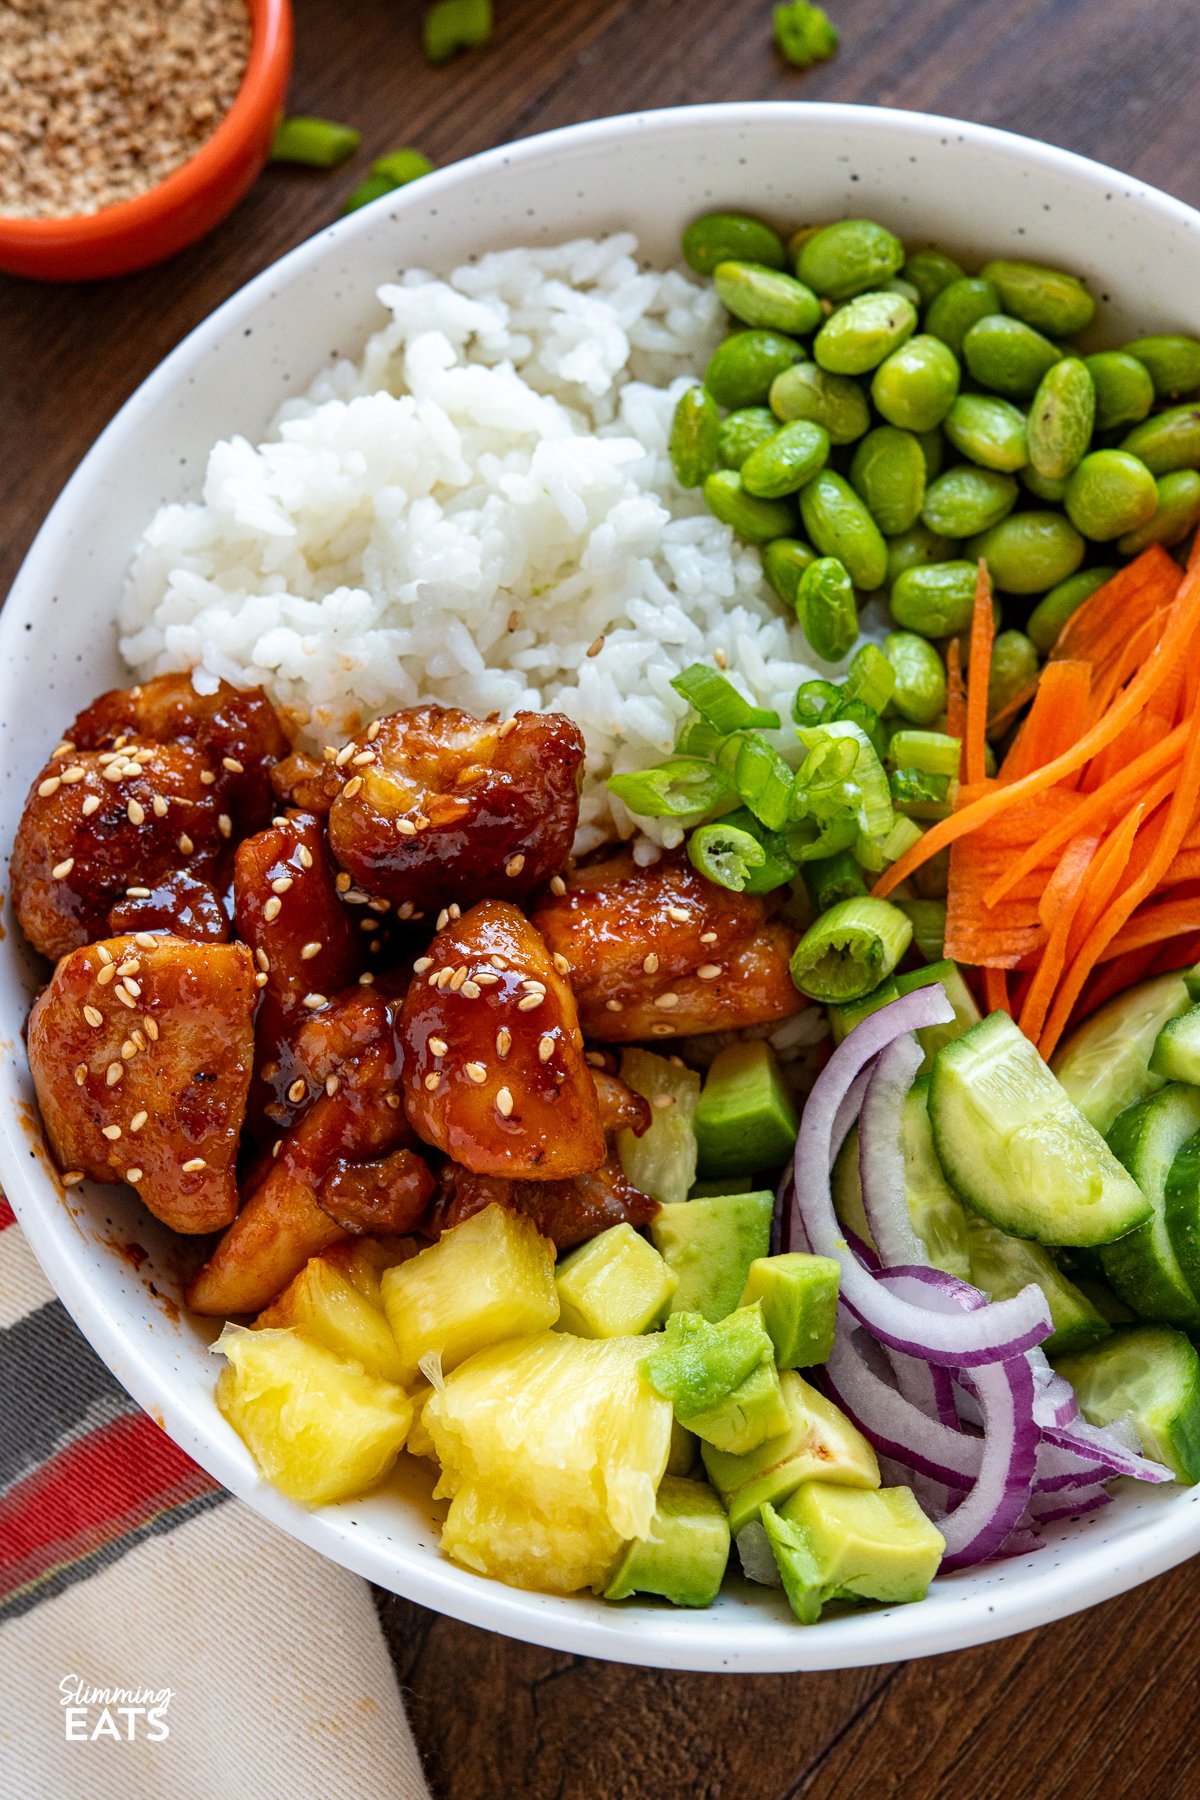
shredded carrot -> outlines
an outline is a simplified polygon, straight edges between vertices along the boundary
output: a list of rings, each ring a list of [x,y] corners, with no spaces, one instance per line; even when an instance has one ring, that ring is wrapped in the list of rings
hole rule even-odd
[[[1139,909],[1109,943],[1099,961],[1107,961],[1135,950],[1200,930],[1200,899],[1192,897]]]
[[[1011,1013],[1006,974],[1001,968],[985,967],[982,973],[983,991],[986,1009],[989,1013],[999,1010]]]
[[[1200,962],[1200,932],[1188,937],[1172,940],[1163,947],[1155,949],[1153,961],[1150,965],[1150,972],[1157,975],[1190,968]],[[1143,956],[1150,953],[1144,951],[1131,953],[1129,957]],[[1113,965],[1108,963],[1104,970],[1105,975]]]
[[[1152,970],[1156,954],[1154,946],[1116,958],[1099,967],[1086,984],[1075,1011],[1076,1019],[1088,1016],[1114,996],[1145,977]]]
[[[1102,841],[1098,833],[1072,839],[1068,843],[1049,881],[1042,890],[1038,903],[1038,917],[1047,931],[1052,931],[1057,920],[1065,908],[1072,907],[1084,879]]]
[[[970,635],[970,657],[967,674],[966,723],[962,762],[964,779],[968,783],[979,783],[986,778],[986,734],[989,685],[994,627],[992,589],[986,563],[981,557],[979,562]]]
[[[1047,665],[1042,674],[1033,704],[1010,749],[1000,772],[1000,778],[1006,782],[1015,780],[1070,748],[1086,728],[1091,685],[1091,666],[1085,663],[1062,661]]]
[[[963,676],[961,643],[956,636],[950,642],[946,653],[947,673],[946,729],[948,735],[962,741],[966,726],[966,700]]]
[[[1120,654],[1132,633],[1174,598],[1180,579],[1179,567],[1161,546],[1151,546],[1095,592],[1070,616],[1052,650],[1051,658],[1089,661],[1099,665]]]
[[[1172,887],[1180,883],[1200,879],[1200,850],[1185,848],[1172,862],[1162,885]]]

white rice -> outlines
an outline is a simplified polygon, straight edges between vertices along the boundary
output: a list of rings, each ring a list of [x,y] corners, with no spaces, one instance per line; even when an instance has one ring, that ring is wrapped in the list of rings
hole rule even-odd
[[[631,234],[601,240],[491,254],[441,280],[417,270],[379,292],[390,319],[369,341],[359,363],[339,362],[283,408],[265,442],[220,441],[210,454],[201,502],[161,507],[137,548],[121,607],[121,651],[138,676],[191,668],[200,687],[218,678],[265,687],[312,746],[346,737],[378,713],[430,699],[480,713],[561,708],[581,726],[588,748],[578,852],[634,825],[602,785],[609,774],[653,764],[670,751],[687,708],[668,684],[691,661],[722,661],[741,690],[787,717],[797,683],[826,670],[762,578],[759,558],[673,479],[666,443],[677,396],[702,370],[724,327],[714,292],[684,272],[641,270]],[[679,829],[666,820],[645,827],[660,844],[679,841]]]

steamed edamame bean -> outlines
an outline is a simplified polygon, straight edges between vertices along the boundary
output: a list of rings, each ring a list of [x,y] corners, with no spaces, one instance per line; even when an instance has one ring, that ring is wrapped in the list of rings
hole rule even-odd
[[[931,638],[955,635],[968,627],[972,616],[977,576],[977,565],[974,561],[956,560],[949,562],[916,566],[902,573],[892,586],[889,600],[891,615],[897,625]]]
[[[901,276],[896,276],[883,284],[880,291],[904,297],[913,305],[914,309],[919,310],[922,303],[919,291],[912,283],[906,280]]]
[[[918,334],[894,351],[878,367],[872,382],[871,394],[877,409],[890,424],[916,432],[930,431],[941,423],[957,395],[960,381],[960,369],[956,358],[942,341],[927,334]]]
[[[1019,479],[1022,485],[1037,498],[1052,504],[1061,504],[1065,495],[1068,477],[1055,478],[1043,477],[1030,465],[1019,471]]]
[[[1037,649],[1029,637],[1019,630],[1010,629],[998,633],[993,644],[988,686],[987,718],[992,719],[1028,688],[1037,676],[1039,661]]]
[[[703,275],[711,275],[719,264],[733,260],[744,260],[764,265],[773,269],[784,269],[788,262],[782,239],[772,228],[756,218],[743,214],[718,212],[701,217],[691,223],[684,232],[682,242],[684,257],[691,268]]]
[[[946,700],[946,676],[941,657],[929,640],[910,631],[891,632],[884,640],[883,651],[896,676],[891,705],[905,720],[917,726],[929,725],[944,711]]]
[[[964,271],[955,260],[933,247],[913,250],[907,254],[901,274],[917,291],[921,308],[928,307],[951,283],[964,277]]]
[[[1079,277],[1046,266],[1023,260],[997,259],[984,265],[980,272],[983,278],[991,280],[999,290],[1005,311],[1039,331],[1057,337],[1067,337],[1086,329],[1095,316],[1095,301]]]
[[[809,539],[823,556],[836,558],[846,567],[855,586],[866,592],[881,587],[886,574],[887,548],[881,532],[862,501],[845,479],[829,469],[824,469],[800,493],[801,514]]]
[[[1124,346],[1125,353],[1137,359],[1150,374],[1156,396],[1161,399],[1177,399],[1200,390],[1200,340],[1183,334],[1158,334],[1140,338]]]
[[[1012,515],[965,545],[966,553],[973,558],[985,557],[996,588],[1015,594],[1042,593],[1071,576],[1081,564],[1086,548],[1083,537],[1070,520],[1058,513],[1031,511]]]
[[[1096,397],[1095,429],[1102,432],[1137,423],[1148,415],[1155,398],[1154,386],[1146,367],[1129,353],[1122,351],[1104,351],[1085,358],[1084,362],[1092,379]]]
[[[945,458],[945,441],[941,429],[935,427],[928,431],[915,433],[923,453],[927,481],[934,479],[941,472]]]
[[[911,336],[917,325],[917,310],[910,301],[897,294],[867,292],[854,298],[838,309],[824,322],[813,343],[813,355],[815,362],[832,374],[861,375],[874,368]]]
[[[1091,376],[1083,361],[1074,357],[1064,357],[1049,368],[1039,384],[1028,413],[1027,432],[1030,464],[1043,479],[1055,480],[1067,477],[1087,453],[1094,427],[1096,398]]]
[[[812,290],[792,276],[764,264],[744,261],[729,261],[718,264],[713,274],[714,287],[726,309],[748,326],[774,330],[795,335],[806,335],[820,324],[822,313],[820,302]]]
[[[810,421],[794,421],[778,430],[747,457],[741,468],[742,483],[748,493],[764,498],[777,499],[799,491],[823,468],[829,456],[830,440],[827,431]]]
[[[1048,656],[1070,616],[1117,572],[1114,567],[1106,566],[1080,571],[1057,584],[1046,593],[1031,613],[1026,623],[1028,635],[1039,651]]]
[[[797,590],[803,573],[817,558],[816,553],[807,543],[795,538],[777,538],[766,544],[761,552],[764,574],[773,591],[789,606],[795,607]]]
[[[767,400],[774,378],[803,359],[804,350],[794,339],[776,332],[748,329],[728,335],[712,355],[705,371],[704,384],[718,404],[729,410],[762,404]]]
[[[869,432],[858,444],[850,468],[850,481],[882,532],[889,537],[908,531],[919,517],[926,486],[926,461],[921,441],[915,434],[890,426],[881,426]]]
[[[878,286],[899,272],[904,262],[904,251],[899,239],[883,227],[870,220],[842,220],[819,229],[801,243],[796,256],[795,269],[798,278],[823,297],[836,301],[844,300]]]
[[[1010,474],[963,464],[939,476],[927,489],[921,512],[922,523],[944,537],[963,538],[985,531],[1007,516],[1013,509],[1019,493],[1017,482]]]
[[[740,472],[722,468],[709,474],[703,485],[704,499],[715,516],[732,528],[737,535],[752,543],[766,543],[775,538],[786,536],[793,528],[795,521],[793,510],[783,501],[765,499],[751,495],[742,487]]]
[[[776,377],[770,388],[770,406],[777,418],[784,423],[804,418],[823,427],[834,445],[846,444],[862,436],[870,426],[870,411],[866,396],[857,382],[850,378],[831,374],[812,363],[797,363]]]
[[[668,446],[670,458],[677,479],[683,487],[698,487],[717,462],[721,425],[718,406],[705,388],[696,385],[686,389],[676,406]]]
[[[798,620],[814,652],[825,661],[839,661],[852,647],[858,634],[858,623],[853,584],[849,572],[840,560],[832,556],[823,556],[812,563],[800,577],[795,603]]]
[[[1200,403],[1172,408],[1149,418],[1133,428],[1122,441],[1120,448],[1139,459],[1156,476],[1184,468],[1200,468]]]
[[[719,461],[725,467],[740,469],[753,450],[773,436],[779,428],[779,421],[768,406],[737,409],[727,414],[720,427],[718,450]]]
[[[907,531],[889,538],[886,583],[890,588],[906,570],[934,563],[943,563],[954,559],[958,547],[956,543],[930,530],[922,523],[918,522]]]
[[[1015,318],[997,314],[982,319],[968,330],[963,340],[962,353],[972,377],[982,386],[1014,400],[1031,398],[1047,370],[1060,359],[1062,352],[1034,328]]]
[[[1064,502],[1068,517],[1078,530],[1094,541],[1106,542],[1133,531],[1150,520],[1157,509],[1158,499],[1154,478],[1146,464],[1124,450],[1099,450],[1085,456],[1069,479]]]
[[[1156,480],[1157,505],[1155,513],[1142,525],[1119,538],[1117,548],[1122,555],[1133,557],[1154,542],[1168,548],[1182,541],[1200,520],[1200,473],[1190,468],[1166,473]]]
[[[1009,402],[994,396],[979,394],[959,394],[942,424],[945,436],[960,453],[978,465],[1005,473],[1013,473],[1024,467],[1029,459],[1025,416]]]
[[[998,289],[989,280],[963,277],[951,283],[937,295],[928,308],[924,324],[924,330],[945,343],[956,356],[961,356],[963,341],[968,330],[982,319],[1000,314],[1003,310]]]

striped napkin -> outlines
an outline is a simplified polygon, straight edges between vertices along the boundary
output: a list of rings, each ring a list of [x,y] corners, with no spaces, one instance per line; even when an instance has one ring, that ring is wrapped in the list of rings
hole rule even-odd
[[[120,1389],[55,1298],[0,1193],[0,1800],[159,1800],[311,1799],[315,1795],[354,1795],[356,1800],[430,1800],[367,1584],[275,1530],[213,1483]]]

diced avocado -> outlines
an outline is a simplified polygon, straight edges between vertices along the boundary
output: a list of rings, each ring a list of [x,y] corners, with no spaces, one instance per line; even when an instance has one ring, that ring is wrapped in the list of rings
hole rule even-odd
[[[929,1109],[937,1158],[951,1185],[970,1206],[1002,1230],[1049,1245],[1106,1245],[1132,1231],[1150,1215],[1149,1203],[1095,1128],[1078,1112],[1031,1043],[1007,1014],[998,1010],[938,1052],[931,1079]]]
[[[799,1122],[772,1049],[764,1040],[735,1043],[719,1053],[711,1065],[696,1109],[695,1123],[700,1173],[707,1178],[743,1173],[749,1166],[756,1170],[779,1169],[793,1153]]]
[[[1119,1112],[1163,1086],[1163,1078],[1150,1071],[1150,1061],[1161,1026],[1188,1010],[1191,1000],[1184,975],[1173,973],[1142,982],[1103,1005],[1069,1036],[1055,1054],[1050,1067],[1071,1100],[1098,1131],[1106,1134]]]
[[[1200,1132],[1200,1089],[1172,1083],[1119,1113],[1107,1136],[1111,1148],[1137,1182],[1151,1212],[1148,1220],[1119,1241],[1108,1245],[1103,1253],[1104,1274],[1116,1292],[1141,1318],[1190,1327],[1200,1326],[1200,1297],[1194,1292],[1180,1263],[1167,1214],[1166,1187],[1173,1162],[1189,1138]],[[1177,1227],[1181,1222],[1178,1206],[1174,1208]]]
[[[558,1327],[572,1335],[591,1339],[643,1334],[658,1324],[666,1313],[678,1281],[656,1249],[625,1221],[574,1249],[559,1262],[554,1275],[560,1303]]]
[[[1085,1417],[1098,1427],[1125,1420],[1135,1428],[1145,1455],[1170,1467],[1177,1479],[1190,1485],[1200,1482],[1200,1356],[1182,1333],[1166,1325],[1140,1325],[1119,1329],[1099,1347],[1055,1361],[1059,1373],[1072,1384]]]
[[[907,1201],[911,1222],[925,1249],[927,1260],[935,1267],[966,1281],[971,1279],[965,1208],[944,1177],[935,1151],[928,1113],[929,1076],[919,1076],[905,1097],[901,1125]],[[853,1128],[835,1163],[832,1179],[834,1208],[843,1226],[874,1248],[862,1203],[858,1164],[858,1127]]]
[[[689,1200],[750,1192],[754,1185],[753,1178],[748,1174],[726,1176],[722,1178],[710,1180],[699,1180],[694,1183],[688,1195]]]
[[[1081,1290],[1064,1274],[1043,1246],[1009,1236],[974,1215],[967,1220],[971,1283],[997,1301],[1011,1298],[1032,1282],[1038,1286],[1045,1296],[1055,1329],[1043,1347],[1048,1354],[1063,1354],[1092,1345],[1108,1335],[1111,1328]]]
[[[751,1262],[768,1252],[774,1196],[768,1189],[748,1193],[716,1196],[661,1206],[649,1228],[654,1243],[679,1282],[671,1303],[671,1312],[697,1311],[713,1322],[737,1308]]]
[[[781,1369],[813,1366],[827,1361],[833,1347],[840,1274],[840,1267],[833,1259],[801,1253],[790,1253],[757,1259],[751,1265],[740,1303],[743,1308],[759,1302],[765,1326],[774,1348],[776,1366]]]
[[[1149,1063],[1150,1072],[1166,1080],[1180,1081],[1194,1085],[1200,1084],[1200,1006],[1192,1006],[1189,1010],[1166,1022],[1158,1033]]]
[[[1183,1142],[1172,1160],[1164,1188],[1164,1209],[1168,1236],[1185,1278],[1193,1292],[1200,1296],[1200,1133]]]
[[[909,917],[913,927],[913,941],[920,954],[931,964],[940,961],[944,956],[944,943],[946,924],[946,906],[944,901],[916,898],[904,899],[893,895],[894,902]]]
[[[786,1431],[790,1419],[780,1384],[780,1377],[773,1362],[762,1362],[735,1388],[715,1405],[688,1416],[687,1425],[700,1441],[729,1454],[747,1454]]]
[[[794,1614],[802,1624],[816,1624],[824,1605],[832,1601],[912,1602],[923,1599],[945,1551],[945,1539],[920,1508],[910,1488],[895,1487],[870,1491],[856,1490],[824,1481],[804,1483],[778,1510],[769,1504],[763,1506],[763,1521]]]
[[[679,1606],[702,1607],[711,1604],[719,1590],[729,1558],[731,1538],[728,1520],[717,1497],[706,1483],[666,1474],[659,1486],[656,1511],[648,1536],[629,1543],[603,1595],[608,1600],[621,1600],[636,1592],[660,1596]]]
[[[943,1045],[961,1036],[981,1019],[981,1014],[957,964],[950,960],[942,959],[923,968],[895,977],[897,993],[902,996],[922,987],[941,985],[953,1009],[954,1017],[950,1022],[918,1029],[916,1035],[925,1052],[922,1073],[931,1070],[936,1053]]]
[[[733,1453],[746,1453],[787,1428],[789,1418],[772,1357],[772,1344],[764,1326],[761,1308],[756,1304],[739,1309],[713,1324],[697,1313],[676,1313],[669,1319],[665,1333],[654,1341],[640,1368],[644,1377],[661,1396],[671,1401],[677,1419],[702,1440]]]
[[[651,1103],[651,1125],[640,1137],[626,1129],[617,1134],[617,1149],[623,1172],[634,1186],[662,1204],[684,1201],[696,1176],[697,1156],[695,1116],[700,1094],[700,1077],[680,1062],[634,1047],[622,1052],[620,1079]]]
[[[698,1444],[694,1436],[673,1417],[666,1473],[672,1476],[689,1476],[695,1468],[698,1458]]]
[[[704,1444],[700,1451],[710,1479],[725,1503],[735,1537],[748,1522],[758,1519],[763,1502],[780,1502],[806,1480],[819,1478],[854,1487],[874,1488],[880,1485],[880,1472],[873,1447],[844,1414],[794,1371],[786,1370],[779,1377],[790,1420],[787,1431],[745,1455],[731,1455]]]

